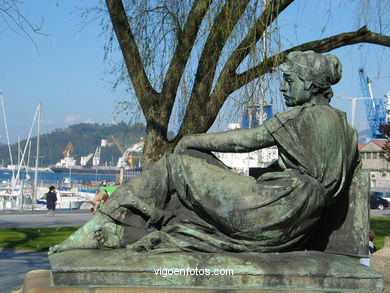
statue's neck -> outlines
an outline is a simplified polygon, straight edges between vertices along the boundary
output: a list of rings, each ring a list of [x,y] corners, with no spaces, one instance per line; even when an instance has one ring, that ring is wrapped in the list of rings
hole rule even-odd
[[[312,104],[319,105],[330,105],[329,102],[329,100],[322,95],[317,95],[319,96],[313,96],[310,101]]]

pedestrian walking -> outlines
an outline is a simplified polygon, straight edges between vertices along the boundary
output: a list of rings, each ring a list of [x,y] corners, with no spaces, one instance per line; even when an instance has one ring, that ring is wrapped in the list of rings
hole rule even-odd
[[[55,186],[51,186],[49,187],[49,191],[46,195],[46,199],[48,212],[47,214],[52,215],[54,215],[55,209],[56,208],[57,196],[55,188]]]

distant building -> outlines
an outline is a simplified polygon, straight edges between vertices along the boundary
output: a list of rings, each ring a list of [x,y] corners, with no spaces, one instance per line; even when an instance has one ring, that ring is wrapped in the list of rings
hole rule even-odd
[[[263,168],[268,166],[274,161],[278,159],[278,150],[276,146],[265,148],[247,153],[226,153],[214,152],[215,155],[226,165],[234,170],[239,174],[248,175],[250,168]],[[240,129],[240,124],[236,123],[229,123],[227,130],[231,130]]]
[[[365,144],[359,144],[358,147],[360,152],[363,165],[362,169],[370,171],[371,190],[376,191],[390,192],[390,163],[385,158],[385,153],[384,149],[386,142],[385,140],[376,140],[372,140]]]

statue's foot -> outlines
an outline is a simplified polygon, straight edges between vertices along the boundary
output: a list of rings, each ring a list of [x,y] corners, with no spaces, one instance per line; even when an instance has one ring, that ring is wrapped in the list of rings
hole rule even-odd
[[[112,222],[103,225],[98,229],[95,230],[95,239],[97,239],[98,243],[101,245],[112,248],[121,248],[125,247],[124,236],[125,227],[121,225],[118,225]]]
[[[76,249],[93,249],[99,247],[99,242],[95,235],[95,231],[98,231],[104,224],[114,222],[111,218],[99,212],[98,212],[85,224],[76,231],[64,241],[60,244],[54,246],[49,249],[49,255],[59,252]]]

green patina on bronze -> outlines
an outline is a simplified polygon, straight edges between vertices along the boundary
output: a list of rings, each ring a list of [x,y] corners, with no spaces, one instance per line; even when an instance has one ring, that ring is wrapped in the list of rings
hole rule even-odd
[[[285,73],[281,88],[287,105],[293,107],[290,111],[279,113],[260,127],[220,133],[192,135],[181,140],[172,154],[168,154],[140,175],[122,184],[92,219],[61,244],[52,248],[50,254],[71,250],[97,248],[101,245],[116,248],[126,248],[129,254],[137,255],[142,254],[149,255],[179,252],[190,253],[194,252],[209,253],[210,259],[217,253],[239,253],[281,252],[311,249],[360,256],[367,255],[368,211],[367,201],[368,193],[367,177],[360,171],[361,166],[357,145],[357,132],[347,123],[346,114],[328,105],[333,94],[331,86],[341,79],[341,65],[337,57],[309,52],[295,52],[288,55],[287,62],[281,67]],[[277,145],[279,153],[278,163],[264,170],[259,178],[238,175],[222,164],[211,152],[247,152],[273,145]],[[55,254],[50,259],[61,259]]]

